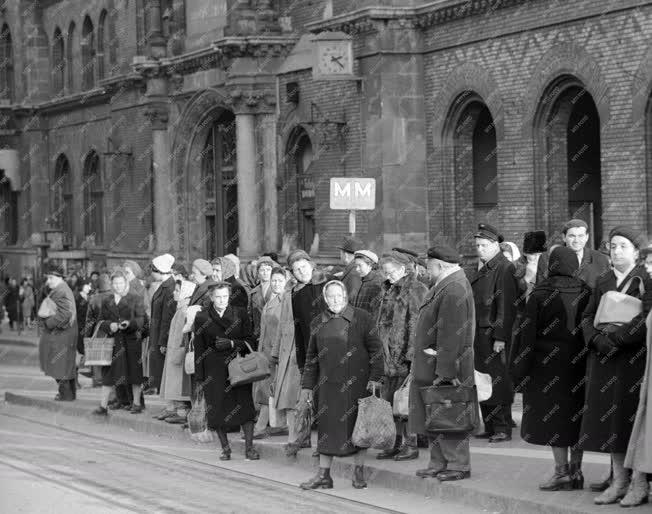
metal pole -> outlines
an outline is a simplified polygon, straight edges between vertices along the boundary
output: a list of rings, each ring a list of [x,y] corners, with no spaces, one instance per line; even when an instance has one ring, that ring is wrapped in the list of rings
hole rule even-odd
[[[356,226],[356,211],[354,210],[350,210],[349,215],[349,231],[353,237],[354,234],[355,236]]]

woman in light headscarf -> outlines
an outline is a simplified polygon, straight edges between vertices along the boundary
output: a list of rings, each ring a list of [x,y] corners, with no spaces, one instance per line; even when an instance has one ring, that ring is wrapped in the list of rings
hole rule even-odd
[[[177,309],[171,321],[168,338],[166,355],[160,390],[160,396],[167,402],[165,415],[157,417],[169,423],[184,423],[188,412],[191,392],[191,377],[185,373],[184,365],[186,350],[186,344],[189,336],[190,326],[186,333],[183,328],[186,324],[186,315],[189,303],[196,286],[192,281],[176,281],[174,298],[177,302]]]

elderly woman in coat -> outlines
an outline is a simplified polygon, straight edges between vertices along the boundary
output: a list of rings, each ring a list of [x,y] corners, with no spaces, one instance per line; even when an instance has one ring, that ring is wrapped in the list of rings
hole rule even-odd
[[[157,419],[162,419],[169,423],[176,424],[185,423],[188,410],[186,402],[190,402],[191,388],[190,376],[185,373],[184,365],[189,329],[185,332],[187,308],[192,294],[197,285],[189,281],[177,281],[174,293],[174,298],[177,303],[177,310],[171,321],[168,339],[166,356],[161,384],[161,391],[160,396],[167,402],[166,409],[167,416]]]
[[[103,296],[101,300],[100,318],[92,329],[114,338],[113,355],[110,366],[102,366],[102,387],[100,405],[92,414],[100,416],[106,416],[111,393],[114,387],[120,385],[130,386],[132,391],[130,411],[133,414],[141,413],[144,409],[140,402],[143,379],[141,360],[142,360],[142,348],[139,334],[142,329],[145,317],[145,308],[143,299],[140,295],[130,292],[127,276],[122,270],[118,269],[111,274],[111,283],[112,293]]]
[[[637,264],[641,237],[635,230],[623,225],[611,230],[609,237],[613,268],[611,272],[598,279],[592,296],[584,313],[582,323],[584,338],[589,350],[587,362],[586,399],[579,439],[579,449],[612,454],[613,480],[610,486],[593,501],[600,505],[617,503],[627,494],[630,480],[623,464],[638,405],[640,386],[646,366],[646,328],[642,320],[636,318],[618,325],[601,323],[595,318],[601,301],[610,291],[617,291],[636,298],[641,298],[647,276],[643,267]]]
[[[648,502],[649,484],[646,475],[652,472],[652,394],[650,394],[652,366],[652,353],[650,349],[652,342],[652,283],[652,244],[641,251],[641,256],[644,260],[644,264],[649,278],[643,303],[644,311],[636,322],[640,322],[645,315],[646,317],[647,359],[645,372],[641,388],[638,407],[625,459],[625,467],[632,470],[632,476],[630,488],[627,494],[621,501],[621,505],[634,506]]]
[[[584,402],[584,381],[586,366],[586,353],[580,328],[582,315],[591,295],[591,289],[577,277],[579,262],[574,251],[566,247],[557,247],[551,252],[548,263],[548,278],[536,285],[528,299],[521,325],[522,329],[520,349],[512,364],[512,372],[516,383],[523,386],[523,418],[521,433],[526,442],[538,445],[551,446],[556,468],[551,478],[538,486],[540,490],[548,491],[583,489],[584,479],[581,471],[582,451],[576,449],[582,418],[581,414]]]
[[[314,390],[318,392],[317,416],[318,432],[319,472],[311,479],[299,486],[304,489],[333,488],[333,483],[330,472],[333,457],[354,455],[355,468],[352,482],[354,488],[365,488],[364,465],[366,450],[353,446],[351,439],[357,418],[358,401],[370,392],[380,388],[383,368],[382,343],[376,334],[375,323],[367,312],[349,305],[346,288],[341,281],[330,281],[322,288],[327,309],[313,320],[303,376],[300,402],[312,402]]]
[[[253,445],[254,420],[256,415],[253,401],[251,384],[232,387],[228,380],[228,364],[236,355],[247,351],[247,345],[255,346],[250,320],[245,308],[230,305],[231,284],[227,282],[220,282],[208,288],[212,304],[197,314],[193,330],[195,334],[194,342],[195,352],[195,381],[197,393],[203,392],[207,406],[207,420],[208,428],[217,431],[222,448],[221,460],[231,460],[231,450],[226,431],[229,426],[241,426],[245,437],[245,455],[247,460],[259,460],[259,455]]]
[[[47,375],[55,379],[59,387],[59,393],[55,396],[55,400],[71,401],[76,399],[76,345],[78,334],[76,315],[76,308],[73,293],[63,278],[64,274],[63,269],[58,266],[51,266],[46,273],[46,283],[51,291],[48,297],[55,304],[55,311],[47,317],[38,319],[43,329],[39,344],[39,354],[41,370]]]

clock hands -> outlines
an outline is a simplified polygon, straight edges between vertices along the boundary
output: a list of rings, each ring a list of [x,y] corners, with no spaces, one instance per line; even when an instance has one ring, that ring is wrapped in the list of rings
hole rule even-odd
[[[331,62],[334,62],[340,66],[340,68],[344,69],[345,68],[341,61],[341,59],[344,57],[342,56],[331,56]]]

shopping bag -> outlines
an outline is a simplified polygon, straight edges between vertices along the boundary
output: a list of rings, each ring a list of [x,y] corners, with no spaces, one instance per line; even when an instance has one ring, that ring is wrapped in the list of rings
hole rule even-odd
[[[57,310],[56,304],[48,294],[43,300],[39,308],[37,313],[38,317],[43,318],[48,318],[55,315]]]
[[[305,402],[299,402],[295,418],[295,427],[296,441],[295,439],[297,451],[304,441],[309,441],[311,436],[311,431],[313,422],[312,411],[312,404]]]
[[[470,433],[478,426],[478,398],[475,386],[453,385],[432,385],[419,388],[422,400],[425,406],[426,416],[425,428],[427,432],[446,433]]]
[[[395,392],[393,398],[393,415],[397,417],[406,418],[409,416],[409,396],[410,386],[412,379],[411,375],[408,375],[401,386]]]
[[[286,414],[285,410],[279,410],[274,407],[275,399],[274,397],[269,397],[269,421],[270,427],[275,428],[279,428],[287,426],[287,421]]]
[[[608,325],[619,326],[628,323],[643,311],[643,305],[642,300],[633,297],[623,292],[615,291],[608,291],[602,295],[594,320],[594,327],[600,329]],[[627,291],[634,279],[639,279],[639,288],[640,298],[644,298],[645,290],[641,277],[632,277],[623,288],[622,291]]]
[[[207,418],[207,407],[203,392],[198,392],[193,402],[192,407],[187,417],[188,427],[191,435],[191,439],[203,443],[213,442],[215,439],[215,431],[208,429]]]
[[[195,361],[194,344],[193,339],[194,341],[194,333],[190,340],[187,353],[186,352],[184,363],[184,369],[187,375],[193,375],[195,372]]]
[[[488,400],[492,395],[492,377],[488,374],[484,373],[474,370],[475,383],[477,391],[478,401],[481,402]]]
[[[396,435],[396,429],[391,405],[387,401],[377,397],[374,390],[372,395],[358,400],[358,413],[352,436],[352,444],[359,448],[390,449],[394,447]]]

